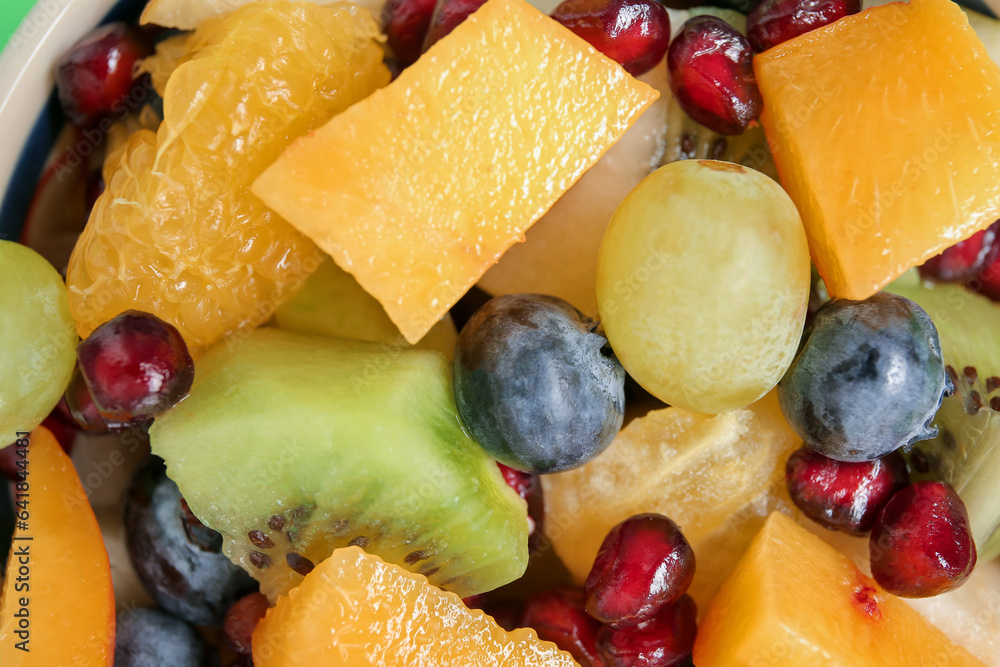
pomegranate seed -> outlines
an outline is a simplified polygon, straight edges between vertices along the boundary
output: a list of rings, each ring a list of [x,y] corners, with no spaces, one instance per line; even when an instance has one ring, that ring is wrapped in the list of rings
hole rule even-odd
[[[565,0],[553,10],[551,17],[585,40],[603,54],[619,63],[633,76],[638,76],[648,71],[661,61],[666,53],[670,37],[670,23],[669,16],[664,6],[655,0]]]
[[[437,4],[432,17],[423,46],[424,53],[435,43],[452,32],[461,23],[484,4],[487,0],[438,0]]]
[[[997,236],[1000,229],[1000,221],[947,249],[941,254],[932,258],[919,268],[920,274],[925,278],[942,282],[963,282],[973,278],[997,257],[1000,245],[997,241]]]
[[[697,629],[697,609],[692,597],[685,595],[675,603],[662,608],[654,617],[637,625],[623,628],[603,627],[597,636],[597,647],[609,667],[680,667],[690,660]]]
[[[98,410],[105,419],[127,422],[151,418],[172,407],[188,393],[193,382],[194,366],[183,339],[176,328],[152,315],[137,311],[127,311],[97,328],[77,349],[80,368]]]
[[[224,619],[223,630],[225,641],[232,650],[241,655],[250,655],[252,651],[251,636],[259,621],[263,618],[269,607],[267,599],[264,595],[258,592],[253,592],[239,599],[229,608]]]
[[[421,53],[435,7],[435,0],[390,0],[385,9],[388,19],[384,29],[388,42],[400,64],[405,67],[410,65],[417,60]]]
[[[671,89],[683,110],[695,121],[720,134],[735,135],[742,133],[759,114],[762,107],[762,101],[752,68],[752,51],[746,38],[722,19],[710,16],[697,16],[687,21],[670,45],[667,58]]]
[[[908,472],[905,461],[897,451],[882,458],[864,462],[840,462],[804,447],[792,453],[786,464],[786,480],[790,496],[794,502],[808,517],[830,529],[843,531],[855,535],[863,535],[870,532],[878,513],[893,496],[908,484]]]
[[[774,46],[810,31],[832,23],[842,17],[858,13],[861,8],[861,0],[764,0],[751,11],[747,20],[747,35],[750,43],[756,52],[762,52]]]
[[[63,399],[73,420],[79,428],[86,432],[100,433],[121,430],[127,427],[126,423],[105,419],[99,412],[79,368],[77,368],[74,372]]]
[[[675,603],[687,590],[695,573],[695,557],[692,549],[675,523],[660,514],[640,514],[627,519],[613,528],[604,539],[585,584],[587,612],[595,618],[614,627],[633,625],[652,617],[664,606]]]
[[[120,111],[136,83],[133,77],[133,66],[139,60],[151,54],[151,48],[137,33],[124,23],[112,23],[97,29],[75,44],[56,65],[56,82],[62,107],[70,122],[78,126],[88,126],[100,119]]]
[[[891,593],[904,597],[929,597],[952,590],[962,585],[971,573],[977,560],[977,553],[964,503],[951,486],[942,482],[927,481],[916,483],[895,494],[878,516],[871,535],[869,546],[872,573],[877,582]]]
[[[501,463],[496,462],[507,484],[523,499],[528,503],[529,536],[533,539],[530,546],[536,548],[537,537],[536,533],[539,526],[541,526],[544,518],[544,504],[542,487],[538,475],[513,469]]]
[[[569,653],[584,667],[602,667],[603,663],[596,648],[596,638],[601,626],[600,622],[587,615],[584,609],[584,595],[580,589],[564,586],[535,594],[526,600],[520,626],[533,628],[541,639],[556,644],[560,649]]]

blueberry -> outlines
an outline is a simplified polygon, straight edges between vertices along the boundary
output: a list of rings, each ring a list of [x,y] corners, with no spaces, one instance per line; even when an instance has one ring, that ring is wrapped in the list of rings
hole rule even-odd
[[[230,605],[245,594],[258,588],[253,580],[222,553],[222,536],[202,524],[191,512],[174,483],[168,478],[163,460],[152,456],[150,461],[136,472],[127,491],[124,506],[125,543],[131,560],[137,574],[147,590],[160,606],[177,617],[195,625],[216,626],[221,624]]]
[[[598,325],[561,299],[538,295],[523,294],[498,297],[487,302],[462,328],[453,365],[456,401],[463,423],[492,457],[513,468],[538,473],[558,472],[582,465],[603,451],[618,432],[623,420],[625,372],[616,358],[609,352],[607,339],[596,331]]]
[[[782,409],[790,424],[810,448],[828,457],[843,461],[865,461],[877,459],[897,449],[938,435],[930,425],[944,396],[951,391],[950,381],[946,377],[938,333],[928,314],[912,301],[893,294],[880,293],[864,301],[836,300],[827,304],[816,313],[805,335],[804,343],[779,386],[778,393]]]
[[[209,649],[200,635],[191,626],[157,609],[135,608],[119,612],[116,626],[115,667],[147,667],[154,665],[177,667],[204,667],[217,663],[215,652]]]

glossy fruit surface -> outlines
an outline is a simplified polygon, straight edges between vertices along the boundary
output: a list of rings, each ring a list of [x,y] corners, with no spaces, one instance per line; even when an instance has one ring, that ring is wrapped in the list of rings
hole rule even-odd
[[[811,519],[830,529],[843,531],[855,535],[864,535],[870,531],[880,510],[899,491],[907,485],[909,476],[905,460],[897,451],[872,461],[854,462],[840,462],[804,447],[790,455],[786,465],[785,474],[790,496],[795,504]]]
[[[690,659],[697,631],[697,608],[691,597],[684,595],[674,603],[663,607],[653,616],[635,625],[619,628],[605,626],[598,636],[597,643],[598,649],[609,667],[682,667]]]
[[[584,605],[584,595],[581,589],[564,586],[534,594],[525,601],[524,611],[520,620],[520,627],[532,628],[541,640],[551,642],[574,657],[584,667],[603,667],[603,662],[597,650],[596,639],[601,627],[601,623],[587,614]]]
[[[79,667],[111,667],[114,661],[115,603],[109,559],[98,523],[72,463],[50,432],[41,426],[16,444],[24,451],[26,474],[19,484],[11,485],[15,507],[21,525],[15,530],[0,602],[4,612],[0,618],[0,654],[4,667],[29,667],[67,664],[67,655]],[[16,645],[25,641],[26,650],[19,650]],[[21,621],[27,617],[27,628]]]
[[[0,240],[0,324],[0,337],[7,352],[0,359],[0,442],[5,446],[18,438],[17,432],[28,432],[40,424],[58,403],[70,380],[75,364],[74,352],[77,341],[66,299],[66,288],[58,272],[41,256],[33,250],[12,241]]]
[[[500,664],[516,667],[573,667],[573,659],[548,642],[539,641],[533,631],[522,629],[507,633],[482,611],[470,611],[455,594],[445,592],[429,584],[426,578],[386,563],[356,547],[337,550],[269,611],[253,635],[254,667],[300,667],[304,665],[345,664],[434,665],[438,667],[483,667]]]
[[[220,626],[230,605],[255,587],[252,579],[222,553],[222,536],[205,527],[190,511],[173,481],[168,478],[163,461],[153,456],[134,476],[125,499],[124,512],[125,540],[131,562],[145,588],[161,607],[179,618],[196,625]]]
[[[386,5],[384,11],[387,18],[384,29],[388,43],[400,64],[405,67],[415,62],[422,52],[423,45],[435,6],[435,0],[391,0]]]
[[[761,174],[736,164],[705,160],[682,160],[659,168],[635,188],[616,210],[602,243],[598,265],[597,288],[601,319],[611,346],[627,372],[648,391],[665,403],[698,412],[718,413],[750,405],[774,387],[794,357],[804,322],[810,282],[809,255],[798,212],[779,185]]]
[[[151,665],[169,665],[173,667],[205,667],[208,663],[210,650],[199,633],[188,624],[156,608],[135,608],[122,611],[118,614],[114,667],[147,667]]]
[[[684,535],[697,557],[697,570],[688,592],[699,606],[705,608],[772,510],[794,512],[783,480],[785,461],[802,442],[785,421],[774,393],[748,408],[713,416],[671,408],[658,409],[629,422],[603,454],[579,469],[541,477],[545,495],[548,534],[557,554],[580,585],[586,581],[605,536],[616,524],[640,513],[666,514],[683,529]]]
[[[900,448],[938,435],[931,423],[944,395],[950,394],[937,330],[927,313],[912,301],[884,291],[864,301],[836,300],[824,306],[813,318],[803,344],[779,387],[778,393],[784,413],[793,427],[809,447],[829,457],[844,461],[871,461]]]
[[[133,76],[133,69],[137,62],[151,53],[151,49],[141,36],[125,23],[111,23],[96,29],[76,43],[56,64],[55,79],[62,108],[71,122],[80,127],[85,127],[114,114],[124,115],[129,109],[129,96],[137,82]]]
[[[962,282],[972,279],[994,261],[1000,251],[1000,240],[996,237],[1000,231],[1000,221],[947,249],[939,255],[931,258],[920,267],[920,275],[926,278],[942,282]]]
[[[1000,74],[959,6],[947,0],[918,0],[914,3],[892,3],[875,7],[787,41],[755,57],[754,68],[764,102],[762,118],[783,185],[801,212],[814,262],[833,297],[859,300],[868,298],[897,277],[1000,219],[1000,165],[987,157],[1000,151]],[[829,142],[830,132],[846,118],[851,117],[851,141]],[[857,147],[887,144],[877,160],[857,162]],[[977,126],[977,135],[953,131],[958,126]],[[884,90],[900,91],[887,100]],[[889,197],[886,184],[898,185]]]
[[[123,422],[150,419],[171,408],[188,394],[194,378],[194,363],[180,334],[175,327],[152,315],[138,311],[127,311],[99,327],[76,348],[79,366],[98,411],[104,419]]]
[[[670,18],[664,6],[655,0],[565,0],[551,12],[552,18],[573,31],[605,55],[619,63],[633,76],[638,76],[648,71],[664,58],[670,38]]]
[[[806,665],[849,665],[859,667],[982,667],[982,663],[952,641],[899,598],[885,592],[876,582],[862,573],[850,559],[782,514],[774,513],[767,522],[702,617],[694,647],[694,663],[699,667],[726,667],[761,664],[771,667],[802,667]]]
[[[225,642],[236,653],[249,656],[252,652],[252,634],[269,607],[268,599],[259,592],[252,592],[241,598],[232,604],[226,613],[223,627]]]
[[[522,0],[490,0],[435,47],[436,57],[419,59],[378,95],[360,102],[296,143],[254,183],[252,191],[330,254],[340,267],[348,267],[361,286],[378,300],[408,341],[417,342],[531,226],[610,147],[657,97],[657,92],[628,74]],[[438,100],[444,103],[413,106],[416,99]],[[487,90],[490,113],[479,113]]]
[[[423,46],[424,52],[450,33],[483,5],[487,0],[437,0]]]
[[[722,19],[711,16],[697,16],[685,22],[677,36],[671,41],[667,57],[671,88],[679,104],[691,118],[712,130],[725,135],[739,135],[760,114],[762,103],[752,66],[753,54],[746,37]]]
[[[747,38],[756,52],[762,52],[776,45],[810,31],[829,24],[845,16],[858,13],[861,8],[861,0],[763,0],[750,12],[747,22]]]
[[[320,263],[314,246],[255,198],[245,196],[246,187],[296,138],[389,81],[383,62],[383,50],[373,39],[377,29],[370,15],[343,8],[278,0],[244,6],[217,21],[210,21],[185,38],[181,64],[173,72],[164,99],[166,117],[157,137],[146,131],[132,135],[118,163],[111,166],[107,186],[75,248],[69,265],[70,309],[83,336],[121,312],[134,308],[152,313],[179,329],[195,357],[224,335],[261,324]],[[205,82],[220,82],[206,89]]]
[[[928,597],[952,590],[964,584],[977,561],[976,546],[972,536],[966,507],[951,485],[927,481],[914,484],[897,493],[879,514],[870,538],[870,557],[874,579],[891,593],[906,597]]]
[[[534,550],[542,536],[542,528],[544,521],[544,506],[543,491],[539,475],[514,469],[498,462],[497,464],[505,481],[512,490],[528,504],[529,546]]]
[[[602,543],[585,585],[587,611],[595,618],[614,627],[630,626],[647,620],[657,614],[662,607],[676,603],[686,592],[695,574],[695,554],[676,524],[663,515],[650,513],[633,516],[612,528]]]
[[[613,355],[606,353],[607,339],[595,332],[598,323],[583,316],[569,304],[556,298],[537,295],[507,295],[493,299],[480,309],[462,329],[453,366],[455,400],[463,423],[491,456],[513,468],[539,473],[559,472],[585,464],[606,448],[621,427],[624,410],[624,371]]]

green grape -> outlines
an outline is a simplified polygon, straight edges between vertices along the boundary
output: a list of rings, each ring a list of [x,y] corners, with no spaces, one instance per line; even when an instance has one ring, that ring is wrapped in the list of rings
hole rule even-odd
[[[36,427],[54,408],[66,389],[75,365],[75,351],[78,340],[73,321],[69,311],[65,284],[59,274],[45,259],[29,248],[14,242],[0,240],[0,362],[0,446],[15,442],[18,431],[26,432]]]
[[[600,313],[607,337],[626,370],[648,391],[667,403],[695,412],[718,413],[748,406],[774,387],[792,361],[802,333],[810,286],[810,261],[804,229],[794,204],[776,182],[757,172],[735,164],[706,160],[685,160],[662,166],[633,189],[616,211],[603,239],[598,265],[597,290]]]

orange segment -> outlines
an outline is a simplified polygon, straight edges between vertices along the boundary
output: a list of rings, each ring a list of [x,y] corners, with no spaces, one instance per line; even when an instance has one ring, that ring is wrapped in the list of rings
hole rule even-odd
[[[984,667],[971,654],[951,641],[899,598],[889,595],[844,556],[786,516],[774,512],[704,614],[695,643],[694,662],[699,667],[747,667],[763,665],[773,667]]]
[[[133,136],[111,173],[106,193],[100,198],[70,260],[67,280],[71,310],[81,337],[124,310],[134,308],[150,312],[177,326],[195,355],[226,334],[265,322],[276,308],[323,260],[313,244],[247,191],[250,184],[293,140],[389,81],[375,21],[367,11],[344,4],[326,8],[305,2],[274,1],[247,5],[221,19],[213,19],[187,38],[185,55],[161,55],[163,70],[181,62],[169,77],[164,96],[165,118],[156,135],[146,131]]]
[[[28,526],[16,528],[0,606],[0,662],[4,667],[72,665],[79,667],[110,667],[114,661],[115,607],[109,559],[97,521],[72,463],[52,434],[44,427],[32,431],[27,449],[25,481],[13,491],[26,494],[14,499],[22,503],[16,509]]]
[[[807,229],[812,256],[833,297],[866,299],[903,272],[1000,219],[1000,67],[993,63],[959,7],[948,0],[915,0],[872,8],[774,47],[753,60],[765,105],[762,121],[770,141],[782,183],[798,207]]]
[[[345,112],[308,137],[301,138],[255,183],[252,191],[313,240],[378,300],[409,342],[416,343],[512,244],[524,240],[524,232],[618,139],[658,94],[579,38],[521,0],[490,0],[388,87]]]
[[[468,609],[458,596],[430,585],[425,577],[392,565],[355,547],[336,550],[271,609],[253,634],[253,662],[258,667],[300,667],[304,665],[432,665],[436,667],[471,667],[503,665],[507,667],[573,667],[578,665],[568,654],[558,650],[553,644],[539,640],[532,629],[520,629],[508,633],[481,611]]]

